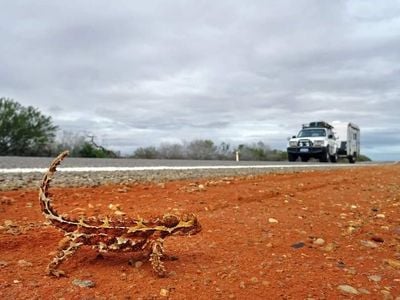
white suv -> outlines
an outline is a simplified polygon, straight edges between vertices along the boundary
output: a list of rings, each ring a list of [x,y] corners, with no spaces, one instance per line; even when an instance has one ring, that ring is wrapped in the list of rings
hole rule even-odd
[[[287,148],[288,158],[289,161],[296,161],[300,157],[301,161],[306,162],[312,157],[318,159],[322,162],[329,162],[327,161],[336,162],[337,160],[337,145],[336,138],[333,132],[333,127],[327,123],[322,121],[314,122],[304,125],[297,135],[289,139]]]

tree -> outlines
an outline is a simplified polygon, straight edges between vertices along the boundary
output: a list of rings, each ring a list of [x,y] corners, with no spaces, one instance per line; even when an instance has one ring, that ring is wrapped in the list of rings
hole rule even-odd
[[[26,107],[11,99],[4,98],[0,98],[0,155],[17,155],[26,156],[30,155],[34,156],[47,155],[51,152],[50,146],[54,139],[57,127],[52,124],[51,117],[45,116],[38,110],[32,106]]]
[[[70,156],[73,157],[78,157],[80,156],[80,152],[86,142],[85,136],[84,136],[80,134],[68,131],[63,131],[57,135],[56,140],[53,145],[52,148],[52,156],[54,156],[63,151],[67,150],[70,152]]]
[[[103,149],[95,147],[92,143],[88,142],[85,142],[82,146],[79,152],[79,156],[81,157],[94,158],[104,158],[108,157],[108,153],[103,150]]]
[[[264,142],[260,141],[259,142],[251,144],[253,145],[242,144],[237,147],[240,153],[240,160],[257,161],[279,161],[284,160],[287,156],[286,152],[274,149],[264,143]]]
[[[95,136],[93,135],[89,135],[91,136],[87,136],[90,138],[90,142],[86,142],[83,146],[81,153],[82,156],[85,157],[110,158],[115,158],[119,156],[115,153],[115,152],[105,148],[101,145],[97,144],[94,140]],[[91,155],[86,155],[88,153]],[[90,150],[92,153],[90,154]]]
[[[57,137],[55,142],[52,146],[52,152],[53,156],[65,150],[69,151],[71,157],[82,157],[105,158],[116,158],[120,156],[119,152],[115,152],[111,150],[107,149],[101,145],[95,142],[95,136],[86,134],[84,135],[77,133],[66,131],[62,131]]]
[[[185,157],[185,150],[183,145],[176,143],[162,143],[157,151],[160,158],[165,159],[184,159]]]
[[[220,160],[233,160],[235,156],[234,152],[231,148],[230,144],[223,142],[218,146],[217,153],[217,158]]]
[[[209,140],[205,139],[207,140],[195,140],[189,143],[187,147],[187,152],[188,158],[192,159],[201,160],[206,160],[215,159],[217,155],[216,150],[217,152],[217,148],[214,144],[213,141]]]
[[[141,147],[135,150],[134,154],[133,155],[134,158],[149,159],[154,159],[159,157],[158,152],[156,148],[152,146],[148,146],[150,147],[144,147],[146,148]]]

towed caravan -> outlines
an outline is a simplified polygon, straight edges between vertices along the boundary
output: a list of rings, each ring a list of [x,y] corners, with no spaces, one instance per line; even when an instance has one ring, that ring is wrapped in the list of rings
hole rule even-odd
[[[336,140],[338,144],[338,157],[344,157],[348,159],[350,163],[355,163],[360,154],[360,129],[356,124],[348,122],[333,121],[332,124],[334,127],[334,131],[336,136]]]

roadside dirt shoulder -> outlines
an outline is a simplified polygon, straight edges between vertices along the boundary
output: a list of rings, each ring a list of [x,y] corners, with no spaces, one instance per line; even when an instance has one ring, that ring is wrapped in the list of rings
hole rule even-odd
[[[214,179],[185,180],[156,183],[133,183],[74,188],[52,188],[52,197],[57,211],[73,217],[124,214],[144,218],[171,212],[178,213],[191,212],[197,215],[204,229],[198,235],[166,238],[165,253],[177,256],[178,260],[164,262],[169,273],[166,278],[158,278],[153,274],[150,263],[141,260],[139,255],[111,253],[101,258],[90,248],[81,248],[61,266],[68,276],[58,279],[45,276],[45,270],[63,234],[46,223],[40,211],[36,190],[0,191],[0,298],[5,299],[254,299],[337,299],[355,296],[367,299],[395,299],[400,296],[400,165],[300,172]],[[93,286],[84,287],[79,282],[92,282]]]

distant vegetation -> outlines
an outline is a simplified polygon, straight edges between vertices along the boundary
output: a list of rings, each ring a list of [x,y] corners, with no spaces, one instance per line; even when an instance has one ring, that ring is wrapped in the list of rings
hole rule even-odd
[[[51,147],[53,156],[65,150],[70,150],[70,156],[74,157],[109,158],[115,158],[120,156],[119,152],[115,152],[105,148],[95,142],[95,137],[87,135],[86,136],[79,134],[63,131],[59,136],[57,141],[53,143]]]
[[[25,107],[11,99],[0,98],[0,156],[10,155],[27,156],[53,156],[64,150],[69,150],[71,156],[80,157],[111,158],[120,157],[120,153],[109,150],[95,142],[95,137],[63,131],[56,137],[58,127],[54,125],[50,116],[46,116],[31,106]],[[140,147],[130,156],[134,158],[157,159],[183,159],[206,160],[235,160],[237,150],[241,160],[256,161],[282,161],[287,160],[287,152],[273,149],[262,141],[251,144],[242,144],[234,146],[224,142],[218,145],[208,139],[197,139],[189,142],[177,143],[163,143],[158,146]],[[370,161],[371,159],[361,154],[357,161]]]
[[[162,159],[183,159],[206,160],[235,160],[236,156],[236,151],[239,151],[240,160],[265,161],[278,161],[287,159],[286,151],[283,151],[272,149],[261,141],[250,145],[246,144],[242,144],[235,148],[228,144],[223,142],[217,146],[213,141],[206,139],[198,139],[190,142],[186,142],[182,144],[174,143],[164,143],[157,147],[152,146],[148,147],[142,147],[137,149],[132,156],[133,158]]]

